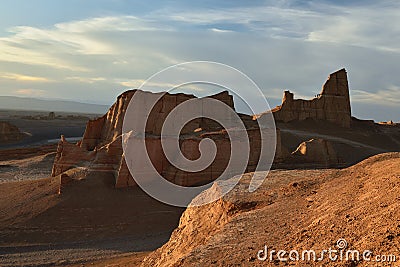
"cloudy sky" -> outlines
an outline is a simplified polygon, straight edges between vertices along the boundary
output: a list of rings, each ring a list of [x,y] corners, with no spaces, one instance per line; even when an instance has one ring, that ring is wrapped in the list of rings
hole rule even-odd
[[[360,118],[380,120],[400,120],[400,2],[396,0],[372,1],[368,0],[310,1],[305,0],[249,1],[174,1],[82,0],[56,1],[3,0],[0,9],[0,95],[7,95],[74,100],[84,102],[111,104],[117,95],[127,89],[140,86],[143,80],[166,67],[186,61],[203,60],[215,61],[230,65],[245,73],[257,83],[272,106],[279,105],[283,89],[290,89],[298,97],[310,98],[319,92],[329,73],[345,67],[349,75],[353,113]]]

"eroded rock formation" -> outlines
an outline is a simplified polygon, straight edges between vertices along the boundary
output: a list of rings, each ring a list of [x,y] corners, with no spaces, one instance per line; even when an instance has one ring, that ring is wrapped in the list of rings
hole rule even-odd
[[[8,122],[0,121],[0,144],[4,144],[17,142],[23,139],[23,138],[27,136],[19,130],[16,126],[11,124]]]
[[[128,169],[122,147],[123,133],[123,120],[129,104],[133,96],[140,97],[140,101],[134,103],[140,106],[134,120],[146,120],[145,133],[145,142],[148,155],[156,171],[166,179],[176,184],[187,186],[193,186],[207,183],[219,177],[225,170],[229,160],[231,151],[229,136],[222,126],[214,121],[204,118],[198,118],[187,123],[180,133],[179,143],[182,154],[188,159],[193,160],[199,158],[199,144],[205,137],[213,140],[217,148],[216,158],[210,166],[203,171],[191,173],[179,170],[168,161],[163,151],[160,137],[163,123],[172,110],[180,104],[188,100],[199,101],[198,105],[202,110],[215,107],[209,107],[203,102],[204,98],[197,98],[192,95],[163,93],[148,116],[144,110],[146,102],[158,97],[160,93],[144,92],[140,90],[130,90],[120,95],[105,116],[89,121],[82,140],[76,144],[71,144],[62,138],[59,145],[52,172],[52,176],[57,176],[72,168],[81,167],[96,171],[104,171],[113,173],[115,177],[115,188],[126,187],[136,185]],[[274,116],[277,121],[289,122],[295,120],[313,119],[330,121],[344,127],[350,127],[351,118],[348,85],[346,71],[342,69],[330,75],[319,96],[312,100],[295,100],[292,93],[286,91],[282,105],[272,110]],[[313,141],[302,144],[294,154],[290,155],[281,144],[279,128],[276,133],[277,140],[276,153],[274,164],[279,164],[287,160],[293,163],[314,163],[326,166],[334,165],[337,160],[330,145],[319,141]],[[261,118],[238,114],[245,126],[250,143],[250,156],[247,167],[245,172],[253,172],[259,163],[261,142],[261,132],[256,120]],[[233,97],[226,92],[208,97],[220,100],[234,110]],[[224,118],[231,115],[224,113]]]
[[[210,138],[215,142],[217,149],[217,155],[211,166],[200,172],[191,173],[179,170],[170,163],[163,152],[160,136],[163,123],[168,114],[178,105],[190,99],[197,99],[193,96],[182,94],[167,94],[162,96],[155,106],[146,120],[145,140],[148,155],[158,173],[173,183],[185,186],[192,186],[207,183],[219,177],[225,170],[230,157],[230,140],[226,131],[217,123],[209,119],[201,118],[190,121],[180,132],[179,144],[183,155],[187,158],[193,160],[199,158],[199,143],[205,138]],[[143,102],[158,94],[137,90],[130,90],[119,96],[116,102],[104,116],[95,120],[89,120],[82,140],[75,144],[68,143],[64,138],[60,140],[52,172],[54,177],[76,167],[82,167],[94,171],[104,171],[113,173],[115,177],[115,187],[119,188],[136,185],[129,171],[123,154],[122,143],[123,130],[122,129],[123,121],[128,105],[134,94],[141,94],[137,97],[143,97]],[[246,171],[252,171],[256,168],[260,154],[261,134],[257,124],[251,116],[240,114],[241,118],[246,126],[246,130],[250,140],[250,158]],[[210,97],[225,103],[234,110],[233,99],[226,91]],[[277,161],[283,159],[281,145],[277,145]],[[134,119],[145,119],[140,113]],[[198,98],[199,106],[203,106],[202,98]],[[278,144],[280,144],[280,137],[278,132]],[[70,180],[64,175],[65,181]]]
[[[346,69],[342,69],[331,74],[326,82],[323,86],[321,93],[315,98],[311,100],[294,99],[294,95],[289,91],[284,91],[283,101],[281,105],[272,110],[276,120],[284,122],[299,121],[307,119],[322,120],[328,121],[339,125],[348,129],[351,125],[351,112],[349,90]]]

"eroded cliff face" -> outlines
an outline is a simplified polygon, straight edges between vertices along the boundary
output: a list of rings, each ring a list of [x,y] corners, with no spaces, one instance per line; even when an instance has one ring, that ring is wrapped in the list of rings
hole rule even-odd
[[[229,161],[231,150],[231,142],[227,133],[220,124],[208,119],[202,118],[195,119],[186,124],[180,133],[179,144],[183,155],[187,158],[193,160],[199,157],[199,143],[205,138],[212,139],[217,147],[217,153],[214,162],[207,168],[200,172],[191,173],[179,170],[170,163],[164,154],[161,142],[161,131],[164,121],[173,109],[183,102],[193,99],[197,101],[203,112],[206,108],[212,108],[203,103],[203,98],[198,99],[192,95],[164,93],[148,115],[144,110],[145,103],[156,97],[161,93],[146,92],[139,90],[130,90],[120,95],[107,113],[98,119],[89,121],[82,140],[76,144],[71,144],[62,139],[59,145],[53,168],[52,175],[56,176],[74,167],[83,167],[91,170],[112,172],[115,177],[115,188],[126,187],[136,185],[127,167],[122,147],[123,121],[129,104],[133,96],[141,98],[135,104],[139,105],[134,120],[146,120],[145,133],[145,140],[148,155],[156,171],[169,181],[182,186],[194,186],[208,183],[221,175],[226,168]],[[286,91],[282,105],[272,110],[274,118],[278,121],[288,122],[296,120],[314,119],[332,122],[344,127],[350,127],[351,115],[347,77],[346,71],[342,69],[330,75],[319,96],[311,100],[295,100],[292,93]],[[245,125],[250,144],[250,156],[246,170],[247,173],[256,170],[260,158],[261,148],[261,133],[256,119],[261,117],[238,114]],[[281,138],[279,129],[275,132],[277,143],[274,164],[301,164],[310,163],[310,159],[316,156],[296,156],[295,152],[292,156],[281,144]],[[227,91],[209,97],[222,101],[234,111],[233,98]],[[323,161],[321,164],[326,167],[334,165],[337,159]],[[313,153],[327,154],[321,149],[315,148]]]
[[[199,157],[199,144],[205,137],[213,140],[217,147],[217,155],[211,166],[200,172],[191,173],[180,170],[170,164],[163,152],[160,135],[163,123],[170,112],[178,105],[190,99],[195,99],[194,95],[176,94],[167,94],[163,95],[153,108],[148,118],[143,117],[139,114],[134,119],[147,119],[145,140],[148,155],[157,171],[166,179],[176,184],[187,186],[206,184],[220,176],[226,168],[230,157],[230,140],[226,131],[217,123],[208,119],[201,118],[190,121],[181,131],[179,142],[183,155],[187,158],[193,160]],[[116,102],[104,116],[88,122],[83,139],[76,144],[70,144],[63,137],[59,144],[52,172],[53,177],[59,175],[72,168],[81,167],[94,171],[104,171],[113,173],[115,177],[115,187],[119,188],[123,187],[134,186],[135,183],[127,167],[122,147],[122,129],[124,117],[129,104],[134,94],[140,94],[144,101],[149,98],[153,97],[157,94],[136,90],[132,90],[124,93],[118,97]],[[239,114],[246,126],[251,148],[249,163],[246,171],[254,171],[257,165],[260,154],[261,135],[257,124],[251,116]],[[226,91],[210,97],[222,101],[234,110],[233,98]],[[279,133],[278,132],[277,160],[282,160]],[[199,99],[199,106],[202,106],[202,99]],[[70,180],[64,175],[65,179]]]
[[[122,135],[122,127],[125,114],[131,99],[136,92],[144,99],[153,97],[158,94],[138,90],[131,90],[125,92],[119,96],[116,101],[105,115],[95,120],[90,120],[87,125],[83,138],[79,146],[88,150],[93,150],[113,141],[117,138]],[[178,105],[190,99],[195,99],[196,97],[192,95],[181,94],[173,94],[165,93],[162,97],[156,104],[153,109],[148,118],[138,118],[147,120],[146,130],[146,134],[159,136],[161,133],[162,124],[170,112]],[[208,121],[200,119],[191,122],[182,130],[182,134],[191,133],[194,129],[201,128],[204,130],[217,130],[221,128],[219,126]],[[234,110],[233,97],[226,92],[223,92],[210,97],[224,102]]]
[[[289,91],[285,91],[282,104],[274,109],[273,108],[273,113],[276,120],[284,122],[299,121],[307,119],[322,120],[328,121],[339,125],[348,129],[351,125],[351,112],[349,90],[346,69],[342,69],[331,74],[326,82],[323,86],[321,93],[311,100],[294,99],[294,95]]]
[[[85,132],[82,140],[79,146],[87,150],[91,150],[98,149],[104,145],[113,141],[117,138],[122,134],[122,125],[126,110],[133,95],[135,94],[136,90],[131,90],[125,92],[119,96],[114,104],[110,108],[108,112],[103,116],[99,118],[94,120],[90,120],[87,124]]]

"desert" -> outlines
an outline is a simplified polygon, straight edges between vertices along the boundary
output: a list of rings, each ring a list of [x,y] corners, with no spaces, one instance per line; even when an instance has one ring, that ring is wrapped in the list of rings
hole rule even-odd
[[[193,1],[85,0],[54,1],[3,0],[0,7],[0,267],[199,267],[270,266],[361,267],[400,266],[400,26],[400,1],[315,0]]]
[[[34,117],[13,117],[12,123],[25,126],[21,130],[33,129],[31,145],[23,147],[17,143],[0,151],[1,159],[1,229],[0,260],[2,266],[109,266],[212,266],[231,266],[246,265],[263,266],[267,263],[256,258],[267,244],[271,249],[304,247],[322,250],[334,246],[333,241],[343,238],[352,246],[378,253],[397,254],[399,242],[398,183],[399,176],[400,126],[394,123],[386,124],[360,120],[351,116],[347,75],[344,69],[331,74],[323,86],[321,94],[312,100],[293,100],[293,95],[285,91],[282,105],[272,110],[277,129],[277,141],[272,171],[255,171],[253,160],[257,160],[257,145],[260,145],[257,125],[251,116],[240,114],[248,132],[253,153],[246,171],[232,192],[205,206],[182,208],[170,206],[151,198],[136,184],[127,167],[122,147],[122,123],[130,98],[142,91],[136,90],[123,93],[105,115],[92,118],[65,116],[68,123],[59,128],[55,118],[39,117],[30,124],[21,123]],[[154,166],[164,166],[158,170],[168,180],[184,186],[191,186],[212,181],[220,169],[227,167],[221,161],[229,151],[216,155],[217,173],[213,172],[213,167],[196,174],[172,171],[156,140],[161,133],[157,124],[147,127],[149,146],[155,146]],[[199,120],[186,125],[181,140],[183,144],[190,141],[197,147],[201,138],[213,138],[219,150],[228,148],[225,144],[229,139],[219,125],[207,120]],[[82,138],[78,141],[70,141],[62,134],[58,144],[38,144],[35,136],[50,138],[59,130],[73,136],[80,128]],[[196,97],[182,94],[166,94],[161,100],[160,107],[168,107],[167,113],[180,103]],[[252,175],[266,178],[260,189],[252,193],[245,192]],[[232,98],[226,91],[210,97],[222,100],[234,109]],[[326,261],[308,262],[303,266],[326,264],[344,267],[348,264],[364,264],[355,260],[344,265]],[[221,183],[217,182],[200,195],[215,194]],[[189,158],[199,157],[197,150],[189,149],[183,152]],[[333,100],[331,108],[325,99],[338,94],[345,96]],[[55,127],[47,132],[40,125],[44,122]],[[151,113],[150,122],[160,118],[160,114]],[[275,259],[266,265],[285,264]],[[82,121],[88,122],[82,129]]]

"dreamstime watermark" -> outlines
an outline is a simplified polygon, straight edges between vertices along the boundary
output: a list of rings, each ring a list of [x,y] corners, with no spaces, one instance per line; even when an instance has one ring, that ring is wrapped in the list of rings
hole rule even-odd
[[[212,95],[224,90],[228,91],[237,101],[245,105],[250,114],[255,114],[271,110],[264,95],[254,82],[245,74],[234,68],[221,63],[200,61],[174,65],[155,74],[145,81],[133,95],[126,110],[123,125],[123,137],[122,144],[126,163],[129,170],[136,183],[148,194],[154,198],[166,204],[182,207],[187,207],[193,198],[216,183],[220,185],[218,192],[199,199],[190,205],[200,206],[215,201],[232,190],[245,172],[249,162],[251,141],[244,123],[239,114],[223,101],[213,97],[199,98],[186,98],[185,101],[176,100],[176,104],[166,103],[159,104],[167,93],[177,89],[206,85],[210,92],[206,95]],[[212,182],[205,185],[194,187],[187,187],[175,184],[163,178],[160,172],[160,162],[150,155],[148,142],[153,142],[151,149],[163,154],[171,166],[188,173],[197,173],[211,167],[216,157],[218,147],[212,138],[202,138],[198,145],[200,156],[197,160],[189,160],[183,155],[180,145],[180,134],[185,125],[197,118],[209,119],[219,123],[225,130],[230,142],[230,156],[228,164],[219,177]],[[276,141],[276,132],[275,123],[271,112],[267,112],[256,119],[260,134],[260,153],[256,164],[255,171],[269,171],[275,155]],[[253,192],[261,185],[265,177],[254,175],[249,185],[249,191]],[[158,129],[155,137],[149,137],[148,125]],[[154,94],[154,88],[163,88],[161,92]],[[155,117],[150,114],[155,110],[160,115]]]
[[[398,261],[396,255],[391,254],[389,255],[375,255],[369,250],[360,251],[354,249],[350,249],[346,240],[344,239],[338,239],[335,247],[318,251],[314,250],[301,250],[303,251],[295,250],[283,250],[269,249],[265,244],[264,249],[258,251],[257,255],[257,259],[261,261],[268,261],[272,262],[276,261],[283,262],[311,261],[316,262],[326,260],[334,262],[342,261],[361,262],[359,261],[374,262],[387,262],[389,263]]]

